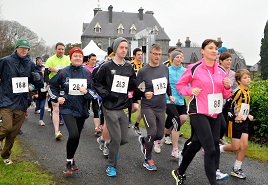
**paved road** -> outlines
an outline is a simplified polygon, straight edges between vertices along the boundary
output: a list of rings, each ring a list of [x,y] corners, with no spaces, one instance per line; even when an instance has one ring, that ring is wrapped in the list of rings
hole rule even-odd
[[[54,140],[54,135],[53,126],[51,122],[47,111],[46,111],[44,120],[47,125],[43,127],[38,125],[38,121],[39,115],[34,114],[30,109],[28,118],[22,127],[24,133],[18,137],[34,151],[40,163],[57,178],[60,184],[78,184],[101,185],[140,185],[144,184],[165,185],[175,185],[175,182],[171,174],[171,170],[177,168],[177,161],[169,157],[173,146],[167,145],[163,145],[161,154],[154,154],[153,157],[158,168],[158,171],[148,171],[142,166],[143,156],[140,151],[140,146],[138,142],[138,138],[133,131],[129,128],[129,143],[120,148],[120,157],[117,169],[118,176],[113,178],[107,176],[105,172],[106,160],[103,156],[101,151],[98,149],[98,145],[94,136],[94,127],[92,122],[92,118],[87,119],[81,137],[80,144],[75,156],[76,163],[79,167],[78,173],[68,176],[64,175],[62,171],[64,170],[65,166],[66,154],[65,147],[67,139],[67,134],[65,126],[60,127],[64,137],[59,141]],[[243,180],[231,177],[227,180],[219,182],[219,184],[238,185],[268,185],[268,178],[267,174],[268,168],[267,164],[246,158],[243,165],[244,171],[248,176],[247,179]],[[194,185],[198,184],[205,185],[209,184],[204,172],[203,159],[203,153],[199,152],[189,167],[186,174],[187,176],[186,185]],[[223,153],[221,156],[221,170],[229,173],[236,157],[232,154]],[[180,141],[180,146],[182,146],[184,141]],[[141,132],[145,135],[145,129]]]

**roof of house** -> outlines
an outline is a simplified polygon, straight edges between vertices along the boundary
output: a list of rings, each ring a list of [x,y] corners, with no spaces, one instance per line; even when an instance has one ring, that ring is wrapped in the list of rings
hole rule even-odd
[[[134,37],[134,34],[130,34],[130,31],[129,31],[133,24],[135,25],[137,34],[140,31],[149,27],[149,28],[153,28],[156,26],[158,30],[158,34],[156,36],[156,40],[166,40],[170,41],[170,39],[163,29],[160,25],[155,18],[152,13],[145,13],[143,14],[143,18],[144,19],[140,20],[139,15],[139,13],[120,12],[116,12],[112,11],[112,23],[109,23],[109,11],[98,11],[90,23],[84,23],[83,26],[83,32],[82,37],[88,36],[95,37],[112,37],[116,38],[116,37],[120,36],[128,38]],[[122,34],[118,34],[117,29],[118,28],[120,24],[122,24],[124,28],[124,33]],[[94,29],[94,28],[98,22],[101,28],[101,32],[100,33],[96,33]]]

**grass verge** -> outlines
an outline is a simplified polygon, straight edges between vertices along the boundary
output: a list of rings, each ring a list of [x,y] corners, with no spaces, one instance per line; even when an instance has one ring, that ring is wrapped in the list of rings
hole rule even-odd
[[[53,176],[49,174],[49,173],[42,169],[38,162],[35,161],[33,155],[30,150],[27,149],[25,145],[23,145],[17,138],[12,149],[11,161],[12,159],[13,163],[14,164],[7,165],[6,166],[1,158],[0,163],[0,185],[21,185],[25,184],[30,185],[56,185],[57,183],[53,180]]]

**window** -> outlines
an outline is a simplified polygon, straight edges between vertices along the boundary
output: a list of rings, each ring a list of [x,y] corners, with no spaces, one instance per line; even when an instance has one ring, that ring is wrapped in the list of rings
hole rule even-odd
[[[159,30],[158,29],[156,25],[155,25],[153,29],[152,28],[152,33],[156,35],[158,35]]]
[[[95,32],[96,33],[100,33],[101,31],[101,27],[99,23],[97,22],[94,28]]]
[[[136,34],[137,29],[136,28],[134,24],[133,23],[129,31],[131,35],[132,34]]]
[[[124,32],[124,28],[122,24],[121,22],[117,29],[118,34],[123,34]]]

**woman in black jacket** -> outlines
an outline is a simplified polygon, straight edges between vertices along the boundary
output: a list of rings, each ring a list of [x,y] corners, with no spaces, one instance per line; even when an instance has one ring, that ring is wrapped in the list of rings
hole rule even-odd
[[[72,62],[70,66],[66,67],[57,73],[54,77],[49,80],[49,94],[53,102],[59,102],[60,106],[60,113],[63,117],[66,127],[68,131],[69,135],[66,148],[67,148],[67,157],[65,174],[71,174],[78,169],[75,163],[74,159],[74,155],[78,146],[81,132],[83,128],[85,121],[89,116],[88,109],[88,99],[96,99],[97,95],[93,89],[93,83],[90,72],[82,66],[83,58],[83,52],[81,48],[75,47],[70,50],[69,55]]]

